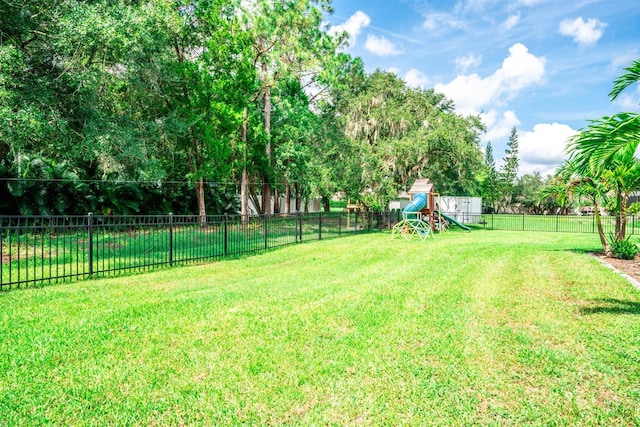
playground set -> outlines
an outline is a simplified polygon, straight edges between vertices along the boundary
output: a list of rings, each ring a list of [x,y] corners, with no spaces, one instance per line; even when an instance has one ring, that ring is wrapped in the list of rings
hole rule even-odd
[[[433,236],[434,232],[442,232],[447,230],[450,224],[455,225],[467,231],[471,231],[469,227],[446,215],[440,212],[436,198],[440,198],[439,194],[434,192],[433,185],[428,179],[417,179],[409,191],[410,201],[402,211],[403,219],[393,227],[392,236],[400,235],[409,240],[417,237],[423,240]]]

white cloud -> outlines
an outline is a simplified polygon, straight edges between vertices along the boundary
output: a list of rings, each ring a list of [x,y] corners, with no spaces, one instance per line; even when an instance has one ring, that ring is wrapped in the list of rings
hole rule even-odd
[[[476,73],[467,75],[460,75],[450,82],[445,84],[440,83],[435,85],[435,91],[443,93],[455,103],[457,112],[464,115],[471,114],[479,114],[482,121],[487,128],[487,132],[482,136],[482,140],[495,142],[507,138],[514,127],[518,127],[521,123],[515,112],[511,110],[501,111],[500,107],[515,97],[523,90],[543,83],[545,78],[546,58],[532,55],[523,44],[516,43],[509,50],[509,54],[503,61],[502,66],[492,74],[484,78]]]
[[[513,98],[523,89],[544,82],[546,61],[545,57],[538,57],[528,52],[527,47],[517,42],[509,50],[509,56],[503,61],[502,66],[491,75],[485,78],[481,78],[478,74],[460,75],[447,84],[439,83],[435,85],[435,91],[443,93],[455,102],[457,111],[462,114],[477,114],[488,106],[492,107],[496,104],[501,104]]]
[[[431,83],[430,82],[429,78],[422,72],[412,67],[405,75],[404,80],[408,86],[416,88],[424,88]]]
[[[638,49],[633,49],[635,50],[628,51],[624,53],[621,53],[612,59],[609,69],[617,73],[622,73],[622,69],[630,66],[638,57]]]
[[[502,25],[504,29],[509,30],[513,29],[519,22],[521,17],[520,13],[518,13],[514,15],[510,15],[508,18]]]
[[[366,42],[365,46],[367,50],[374,54],[381,56],[393,56],[397,55],[401,53],[391,41],[382,36],[369,35]]]
[[[585,22],[581,16],[572,21],[568,19],[561,22],[559,26],[559,33],[563,35],[572,37],[575,42],[582,46],[587,46],[595,44],[603,35],[604,29],[607,25],[606,23],[601,23],[598,19],[592,18],[589,19]]]
[[[471,54],[463,56],[457,57],[455,60],[456,67],[463,72],[466,72],[470,68],[475,68],[479,66],[482,62],[482,56],[478,54],[478,56]]]
[[[342,24],[334,26],[329,30],[329,34],[333,35],[341,33],[345,30],[349,35],[348,43],[350,47],[353,47],[356,43],[358,35],[361,33],[362,29],[370,25],[371,21],[370,17],[362,11],[358,11],[353,15],[346,21]]]
[[[518,138],[520,157],[520,174],[531,173],[538,170],[542,175],[552,174],[559,164],[566,158],[565,151],[566,143],[569,138],[578,132],[568,125],[557,123],[541,123],[534,126],[532,131],[518,132]]]
[[[456,109],[460,114],[476,114],[497,97],[499,91],[499,87],[495,86],[495,79],[483,79],[476,73],[469,75],[460,75],[447,84],[437,83],[434,88],[436,92],[441,92],[454,101]]]
[[[486,142],[489,141],[494,141],[508,137],[513,127],[518,127],[521,123],[514,111],[509,110],[504,112],[501,115],[497,110],[493,109],[485,113],[481,113],[480,118],[487,128],[487,132],[482,136],[482,140]]]
[[[435,31],[441,28],[463,29],[465,28],[465,24],[454,16],[450,14],[444,13],[433,13],[426,16],[424,21],[422,25],[423,28],[429,31]]]
[[[524,44],[516,43],[509,49],[510,55],[503,62],[501,69],[497,70],[493,77],[499,80],[505,86],[501,91],[505,91],[509,99],[519,91],[527,87],[541,83],[544,79],[545,75],[546,58],[538,57],[529,53],[527,48]]]
[[[616,98],[615,103],[617,105],[623,110],[627,111],[638,112],[640,109],[640,86],[636,85],[637,89],[633,92],[630,87],[623,93]]]

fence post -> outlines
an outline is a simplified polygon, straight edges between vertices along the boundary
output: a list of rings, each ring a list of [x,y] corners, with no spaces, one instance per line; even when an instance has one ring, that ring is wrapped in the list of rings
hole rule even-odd
[[[592,233],[595,233],[595,213],[592,217]]]
[[[318,240],[322,240],[322,211],[319,212],[318,221]]]
[[[342,212],[339,212],[338,221],[338,237],[341,237],[341,233],[342,219]]]
[[[557,214],[556,217],[556,232],[560,231],[559,230],[559,214]]]
[[[228,213],[224,213],[223,226],[223,255],[227,257],[228,251]]]
[[[168,215],[169,219],[169,265],[173,267],[173,217],[173,213],[170,212]]]
[[[525,216],[526,215],[522,214],[522,230],[525,231]]]
[[[93,273],[93,214],[90,212],[88,215],[87,223],[88,227],[88,268],[90,277]]]

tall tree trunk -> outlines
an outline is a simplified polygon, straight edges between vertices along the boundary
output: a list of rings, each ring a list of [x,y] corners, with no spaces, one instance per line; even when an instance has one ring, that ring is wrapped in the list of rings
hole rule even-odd
[[[597,202],[594,197],[594,212],[595,220],[598,231],[599,236],[604,252],[606,256],[611,256],[612,254],[609,244],[606,238],[602,224],[599,206]]]
[[[616,201],[617,205],[615,223],[615,239],[617,240],[621,240],[622,219],[623,208],[622,203],[622,196],[620,192],[619,191],[616,197]]]
[[[199,223],[202,228],[206,225],[206,212],[205,201],[204,182],[204,178],[200,177],[196,183],[197,201],[198,205],[199,219]]]
[[[300,212],[300,200],[299,185],[297,182],[294,187],[295,189],[295,197],[296,195],[295,204],[295,208],[296,212]]]
[[[248,183],[247,160],[247,132],[248,110],[245,106],[243,114],[243,120],[241,138],[244,146],[243,161],[243,166],[241,180],[241,219],[243,223],[248,222],[248,217],[249,213],[248,202],[249,198],[248,193]]]
[[[620,230],[619,235],[615,238],[618,240],[624,240],[626,236],[627,211],[627,205],[628,197],[624,193],[621,198],[620,215]]]
[[[273,192],[274,196],[274,205],[273,203],[274,214],[278,214],[281,213],[280,210],[280,203],[279,199],[280,195],[279,191],[276,187]]]
[[[330,213],[330,202],[328,197],[323,196],[322,199],[323,204],[324,208],[324,213]]]
[[[267,164],[267,170],[263,171],[262,195],[263,203],[262,209],[265,214],[271,214],[271,188],[269,179],[270,175],[272,151],[271,142],[271,131],[270,127],[271,123],[271,88],[269,84],[265,85],[264,100],[264,125],[267,138],[266,150]],[[268,67],[266,62],[262,62],[262,68],[263,76],[266,76],[268,72]]]
[[[249,211],[248,200],[249,202],[248,179],[249,181],[246,165],[242,169],[241,186],[241,210],[242,222],[248,222]]]

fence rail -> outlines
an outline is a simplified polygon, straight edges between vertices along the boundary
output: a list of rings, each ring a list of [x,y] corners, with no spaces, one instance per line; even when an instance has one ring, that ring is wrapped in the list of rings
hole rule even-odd
[[[94,277],[102,277],[242,255],[307,241],[334,238],[381,230],[389,227],[398,220],[399,213],[369,213],[323,213],[243,217],[234,215],[208,216],[203,224],[198,216],[165,215],[161,216],[100,216],[96,215],[32,217],[0,216],[0,290],[43,285]]]

